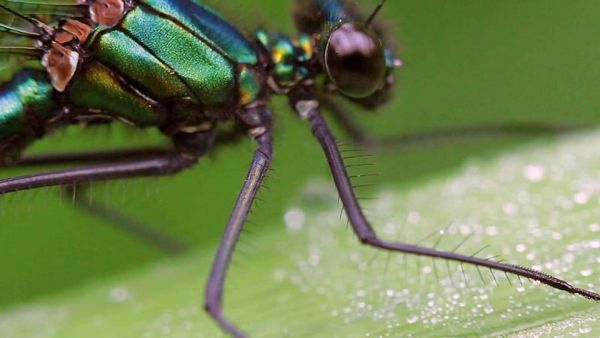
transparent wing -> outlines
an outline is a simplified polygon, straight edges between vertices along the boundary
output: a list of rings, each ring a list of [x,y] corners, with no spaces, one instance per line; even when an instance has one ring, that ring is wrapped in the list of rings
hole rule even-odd
[[[26,67],[39,67],[40,54],[35,43],[37,39],[37,33],[31,20],[36,20],[49,26],[54,26],[62,19],[72,17],[84,17],[87,6],[77,4],[77,0],[0,0],[0,82],[8,80],[17,72]]]

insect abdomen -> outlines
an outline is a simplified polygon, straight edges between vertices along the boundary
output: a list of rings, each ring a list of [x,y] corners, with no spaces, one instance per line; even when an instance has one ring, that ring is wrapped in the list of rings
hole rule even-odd
[[[24,147],[34,139],[40,137],[44,133],[46,121],[52,118],[57,112],[57,107],[54,100],[54,90],[45,72],[37,70],[25,70],[16,74],[11,81],[0,87],[0,162],[10,162],[16,159]]]

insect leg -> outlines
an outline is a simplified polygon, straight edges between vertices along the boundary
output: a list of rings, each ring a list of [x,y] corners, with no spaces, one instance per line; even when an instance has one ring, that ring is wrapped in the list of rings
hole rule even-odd
[[[443,259],[497,270],[538,281],[551,287],[571,293],[581,295],[587,298],[600,301],[600,294],[573,286],[567,282],[557,278],[535,270],[482,258],[460,254],[453,252],[385,240],[378,237],[374,230],[365,217],[358,202],[341,156],[334,138],[325,120],[320,113],[317,100],[300,100],[292,103],[300,115],[309,121],[314,135],[318,140],[326,156],[337,190],[353,229],[355,233],[363,244],[385,250]]]
[[[91,215],[108,222],[117,228],[169,254],[175,254],[183,252],[186,248],[185,244],[179,240],[147,224],[141,222],[115,209],[96,201],[91,201],[91,193],[82,184],[64,185],[62,188],[66,195],[73,195],[73,206]],[[28,167],[82,164],[123,161],[171,154],[175,151],[156,147],[125,150],[61,153],[57,154],[29,156],[21,159],[15,163],[3,166],[18,167]]]
[[[257,147],[249,170],[244,184],[239,195],[229,219],[216,256],[212,268],[205,292],[205,309],[219,324],[221,328],[236,338],[246,337],[236,326],[225,317],[222,310],[223,286],[227,269],[231,260],[234,249],[250,209],[261,186],[261,184],[269,168],[272,156],[272,143],[270,130],[260,136],[256,137]]]
[[[193,154],[174,152],[127,161],[105,162],[82,167],[48,172],[9,178],[0,180],[0,194],[2,194],[43,187],[78,184],[87,182],[102,181],[127,178],[142,177],[165,176],[175,174],[191,166],[196,163],[199,155]]]
[[[417,147],[432,145],[441,144],[451,141],[466,141],[489,137],[524,135],[532,135],[555,134],[572,131],[585,128],[583,126],[571,126],[547,123],[508,123],[490,124],[475,126],[443,128],[434,130],[394,136],[376,136],[371,134],[366,130],[360,124],[355,122],[347,112],[343,111],[340,106],[328,99],[321,100],[324,108],[329,111],[336,122],[350,138],[359,144],[367,148],[378,149]]]

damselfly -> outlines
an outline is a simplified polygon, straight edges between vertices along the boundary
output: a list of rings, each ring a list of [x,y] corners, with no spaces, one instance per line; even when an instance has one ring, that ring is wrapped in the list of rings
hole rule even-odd
[[[295,38],[259,30],[252,36],[244,35],[222,17],[196,0],[65,0],[49,4],[3,0],[1,7],[5,20],[0,27],[5,67],[12,76],[3,85],[0,92],[0,112],[2,116],[0,149],[2,162],[7,165],[72,165],[70,169],[9,178],[0,181],[0,194],[51,186],[77,186],[83,183],[129,178],[173,175],[192,167],[215,147],[246,136],[256,142],[254,157],[224,234],[206,287],[205,308],[225,331],[236,337],[244,337],[242,331],[224,315],[222,310],[223,284],[236,242],[272,160],[272,114],[268,102],[272,95],[286,95],[293,111],[309,124],[326,157],[343,205],[353,229],[362,243],[381,250],[432,257],[493,269],[535,280],[560,290],[598,300],[599,295],[538,271],[470,255],[384,240],[378,237],[361,210],[337,144],[321,112],[322,107],[329,109],[339,124],[361,143],[381,143],[358,128],[329,97],[339,96],[364,109],[375,109],[387,101],[394,82],[394,69],[402,65],[385,41],[384,31],[375,24],[376,15],[384,6],[383,0],[370,14],[362,15],[360,10],[341,0],[298,0],[294,2],[294,18],[300,34]],[[171,139],[172,146],[169,150],[151,148],[95,153],[64,154],[30,158],[20,156],[22,151],[35,140],[59,128],[73,124],[100,124],[120,121],[137,128],[156,128]],[[443,130],[425,135],[416,135],[386,141],[400,143],[458,134],[462,137],[493,131],[552,130],[548,125],[496,125],[462,130]]]

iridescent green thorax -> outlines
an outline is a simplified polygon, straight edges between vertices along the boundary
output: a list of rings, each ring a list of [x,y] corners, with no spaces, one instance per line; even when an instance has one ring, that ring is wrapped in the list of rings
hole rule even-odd
[[[314,54],[312,39],[309,35],[303,34],[296,40],[290,38],[281,34],[270,35],[264,31],[260,30],[255,33],[258,40],[268,52],[273,67],[271,76],[278,88],[273,89],[284,92],[308,77],[310,74],[310,62],[313,58]]]
[[[12,134],[17,131],[31,119],[42,121],[48,119],[54,112],[56,107],[52,99],[53,89],[44,72],[40,71],[27,70],[20,73],[11,81],[0,88],[0,140]]]
[[[111,27],[98,26],[84,47],[92,57],[81,65],[69,88],[70,100],[79,108],[102,112],[138,126],[161,125],[173,119],[180,119],[181,114],[207,114],[213,116],[227,113],[239,107],[253,102],[263,90],[264,82],[255,46],[223,18],[199,2],[187,0],[143,0],[127,10],[120,22]],[[191,121],[201,119],[190,117]]]

